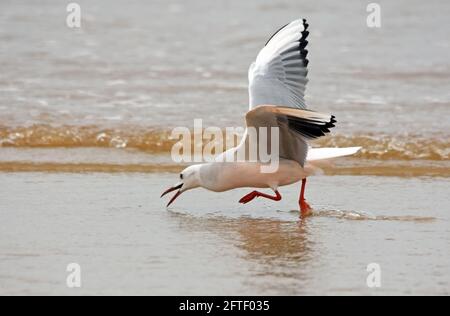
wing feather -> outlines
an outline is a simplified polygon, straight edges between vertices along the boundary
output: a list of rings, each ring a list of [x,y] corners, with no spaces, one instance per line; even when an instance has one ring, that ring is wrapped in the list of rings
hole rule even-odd
[[[308,71],[307,66],[309,61],[307,60],[308,51],[306,47],[308,43],[307,39],[309,32],[307,31],[308,25],[305,19],[300,19],[292,22],[279,29],[269,40],[264,47],[259,53],[254,63],[250,66],[249,73],[249,89],[250,109],[262,104],[269,104],[305,109],[306,105],[304,99],[305,90],[308,81],[307,77]]]
[[[290,159],[296,161],[303,167],[305,163],[308,152],[308,140],[315,139],[325,135],[333,127],[336,121],[333,115],[320,113],[308,110],[304,110],[285,107],[280,107],[272,105],[260,105],[246,113],[246,119],[247,127],[253,127],[257,129],[266,128],[268,135],[272,127],[278,127],[279,137],[278,145],[280,158]],[[246,138],[246,147],[251,146]]]

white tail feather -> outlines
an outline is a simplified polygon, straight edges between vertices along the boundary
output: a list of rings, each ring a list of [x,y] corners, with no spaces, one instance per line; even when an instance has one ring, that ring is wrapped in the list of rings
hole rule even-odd
[[[329,159],[346,156],[352,155],[358,152],[361,148],[362,147],[347,147],[345,148],[310,148],[308,152],[307,159],[305,160],[309,161],[313,161]]]

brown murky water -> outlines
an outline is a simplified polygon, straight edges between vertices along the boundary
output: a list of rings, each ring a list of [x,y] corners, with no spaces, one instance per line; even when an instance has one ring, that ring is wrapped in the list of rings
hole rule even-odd
[[[66,4],[53,0],[35,2],[0,1],[0,294],[342,294],[449,294],[450,232],[449,197],[450,155],[450,40],[448,36],[450,5],[444,1],[380,1],[383,25],[379,30],[366,28],[366,4],[355,0],[340,4],[332,2],[264,1],[134,1],[79,0],[82,10],[82,28],[77,30],[66,28]],[[261,201],[242,207],[237,202],[245,192],[234,191],[218,195],[202,191],[187,194],[168,211],[158,196],[168,184],[172,184],[183,165],[172,163],[169,153],[175,141],[168,136],[174,126],[193,127],[193,119],[202,118],[204,126],[241,126],[247,106],[247,68],[269,35],[280,26],[298,17],[307,17],[311,28],[309,48],[310,72],[306,100],[311,108],[336,115],[339,123],[332,136],[319,140],[313,146],[364,146],[360,154],[324,168],[324,176],[311,179],[307,194],[315,209],[314,216],[301,222],[296,213],[297,186],[282,188],[283,200],[278,204]],[[69,262],[79,262],[83,270],[83,289],[67,290],[65,268]],[[367,263],[378,262],[382,269],[382,288],[370,290],[366,285]]]
[[[282,188],[283,201],[278,202],[258,200],[242,207],[237,201],[248,190],[237,190],[221,194],[202,191],[184,193],[170,210],[165,210],[158,196],[161,190],[173,182],[173,174],[119,174],[1,173],[0,178],[3,187],[0,193],[1,204],[0,257],[0,294],[123,294],[222,295],[251,294],[255,295],[326,294],[450,294],[449,265],[450,219],[447,194],[449,182],[443,178],[407,178],[364,176],[324,176],[311,178],[307,196],[315,210],[314,215],[302,221],[298,217],[297,204],[298,186]],[[66,266],[73,261],[81,266],[82,287],[77,289],[66,288]],[[366,287],[368,263],[378,263],[381,268],[381,287],[373,289]]]
[[[423,3],[419,1],[410,2],[381,3],[383,25],[379,30],[366,27],[366,7],[358,0],[337,6],[326,0],[318,8],[312,4],[286,1],[275,5],[258,1],[240,3],[192,1],[188,5],[178,1],[127,2],[126,8],[118,1],[78,1],[82,8],[82,29],[70,29],[65,26],[65,5],[49,0],[34,4],[4,0],[0,5],[0,66],[0,170],[35,170],[54,169],[41,165],[33,169],[12,155],[3,154],[2,148],[102,148],[135,149],[155,154],[167,154],[175,141],[169,139],[171,128],[177,126],[192,127],[194,118],[203,119],[204,126],[241,126],[247,106],[247,69],[268,36],[280,25],[300,16],[308,17],[311,27],[309,50],[310,68],[306,101],[313,109],[333,113],[339,121],[333,136],[319,141],[314,146],[364,146],[363,152],[345,169],[347,174],[360,173],[364,164],[364,174],[392,174],[391,170],[378,170],[384,161],[395,161],[395,169],[403,169],[402,175],[448,175],[450,152],[450,91],[449,39],[447,35],[449,6],[444,2]],[[131,165],[126,161],[120,161],[120,170],[149,170],[146,166]],[[62,151],[46,165],[58,164],[67,159]],[[105,167],[96,162],[89,170],[105,171]],[[35,164],[36,155],[25,158]],[[65,155],[72,157],[73,150]]]

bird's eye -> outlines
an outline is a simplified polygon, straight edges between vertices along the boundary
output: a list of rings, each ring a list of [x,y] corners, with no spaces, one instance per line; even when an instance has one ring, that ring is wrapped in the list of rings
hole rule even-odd
[[[180,174],[180,179],[183,179],[183,174]]]

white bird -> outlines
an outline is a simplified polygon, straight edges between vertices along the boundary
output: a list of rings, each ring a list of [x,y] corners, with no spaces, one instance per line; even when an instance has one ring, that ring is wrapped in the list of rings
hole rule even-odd
[[[244,196],[239,202],[245,204],[257,197],[262,197],[276,201],[282,200],[278,187],[302,181],[299,202],[302,217],[307,215],[312,211],[304,196],[307,177],[313,174],[319,161],[355,154],[362,147],[334,148],[309,148],[308,141],[325,135],[336,121],[333,115],[319,113],[306,109],[304,94],[307,81],[308,66],[307,51],[308,24],[305,19],[298,19],[279,29],[268,41],[249,68],[249,110],[245,115],[247,130],[238,146],[228,150],[217,157],[214,162],[189,166],[180,173],[180,182],[164,192],[161,197],[173,191],[177,191],[166,206],[171,204],[185,191],[200,187],[217,192],[246,187],[255,188],[271,188],[275,195],[254,191]],[[249,152],[259,145],[252,142],[247,131],[251,127],[255,127],[257,132],[262,127],[277,127],[279,132],[279,164],[275,172],[263,173],[261,167],[268,164],[258,157],[256,161],[231,161],[226,159],[244,153],[247,157]]]

